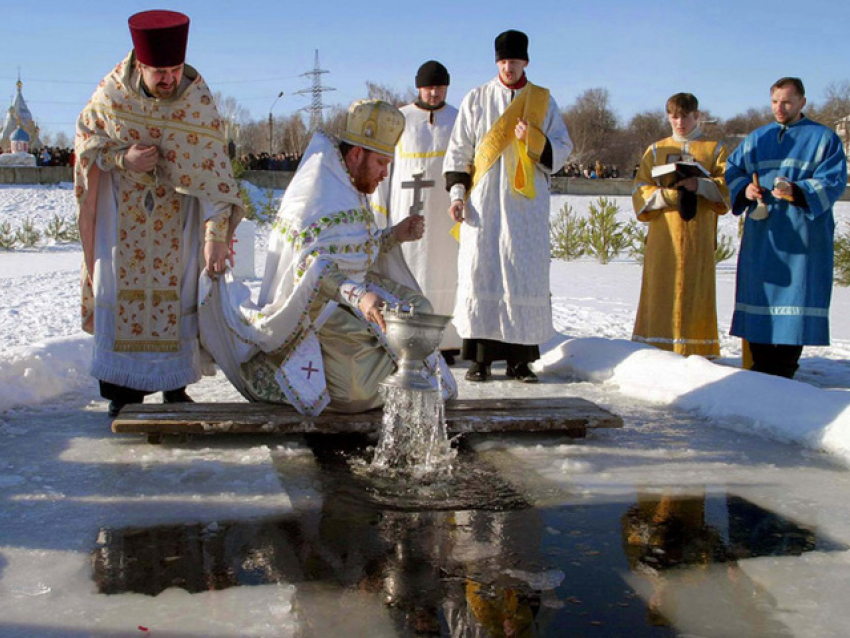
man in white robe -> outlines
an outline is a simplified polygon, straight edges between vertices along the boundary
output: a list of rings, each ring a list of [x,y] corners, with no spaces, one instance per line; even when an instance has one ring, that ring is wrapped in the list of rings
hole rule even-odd
[[[431,60],[421,65],[414,77],[419,99],[400,109],[405,117],[405,128],[396,147],[389,178],[382,183],[372,199],[379,223],[383,214],[389,226],[395,225],[409,215],[424,215],[428,221],[426,233],[421,241],[402,244],[401,248],[406,262],[423,292],[432,304],[436,314],[451,315],[454,309],[457,280],[458,242],[449,234],[454,223],[446,214],[450,201],[444,186],[443,163],[451,133],[458,110],[445,102],[450,80],[449,72],[441,63]],[[440,348],[449,363],[460,351],[461,340],[454,326],[448,324]]]
[[[197,71],[184,63],[190,18],[173,11],[145,11],[128,19],[135,49],[104,78],[81,113],[77,124],[75,180],[79,225],[84,254],[83,301],[83,328],[95,335],[91,373],[100,381],[101,396],[109,400],[109,416],[115,416],[125,404],[142,402],[146,395],[161,390],[165,402],[191,402],[184,386],[201,378],[203,360],[198,337],[197,310],[198,279],[202,269],[222,273],[230,256],[229,242],[234,228],[243,214],[237,186],[233,179],[221,122],[209,89]]]
[[[528,364],[539,358],[539,345],[554,335],[549,288],[550,245],[549,240],[549,176],[564,165],[573,147],[557,104],[546,89],[532,85],[526,78],[528,37],[513,29],[497,36],[495,43],[498,77],[466,94],[455,123],[443,168],[452,201],[448,213],[460,226],[460,252],[458,264],[458,289],[453,322],[463,340],[462,357],[472,362],[466,377],[470,381],[487,381],[492,361],[506,360],[508,377],[527,383],[538,381]]]
[[[404,265],[403,258],[389,259],[400,243],[421,239],[425,229],[425,218],[412,215],[389,229],[378,229],[367,197],[385,177],[405,121],[401,113],[387,102],[372,100],[352,103],[342,139],[337,141],[320,132],[315,133],[295,175],[285,192],[273,228],[259,301],[255,305],[246,286],[231,276],[203,280],[199,312],[202,341],[233,385],[249,400],[291,404],[304,415],[319,415],[325,408],[353,414],[381,406],[380,383],[395,370],[397,357],[386,340],[383,304],[412,306],[416,312],[431,313],[431,303],[417,291],[415,281],[407,268],[391,269],[391,264]],[[453,380],[445,362],[432,355],[427,367],[435,388],[441,377],[445,399],[455,395]]]

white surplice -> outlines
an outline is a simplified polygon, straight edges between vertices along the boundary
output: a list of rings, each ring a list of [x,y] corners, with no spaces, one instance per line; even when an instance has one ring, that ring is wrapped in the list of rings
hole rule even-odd
[[[411,104],[400,108],[405,117],[405,128],[396,148],[389,178],[385,180],[372,198],[377,220],[391,226],[397,224],[411,213],[411,207],[416,206],[415,195],[422,204],[420,213],[426,218],[426,231],[421,241],[404,243],[401,248],[407,264],[437,314],[451,315],[454,309],[457,284],[458,242],[449,234],[454,223],[448,215],[449,197],[443,176],[443,164],[451,133],[458,111],[454,106],[446,105],[432,112]],[[448,325],[440,349],[460,348],[461,340],[453,326]],[[429,185],[413,187],[417,181]]]
[[[387,264],[389,255],[396,252],[388,233],[377,228],[367,198],[356,190],[334,140],[317,131],[283,197],[272,231],[263,282],[257,304],[252,299],[248,287],[228,274],[214,282],[205,276],[201,281],[199,319],[202,342],[237,390],[252,401],[291,403],[301,414],[318,415],[328,406],[343,411],[360,411],[381,405],[378,383],[393,370],[396,357],[379,327],[365,318],[355,302],[347,301],[342,288],[361,286],[391,304],[416,303],[416,283],[400,258]],[[456,387],[444,359],[432,356],[426,366],[430,381],[437,387],[436,365],[441,367],[444,399],[456,397]],[[340,350],[351,354],[347,357],[336,356]],[[341,383],[329,383],[338,375]]]
[[[463,339],[490,339],[512,344],[539,345],[553,336],[549,281],[550,249],[549,217],[550,213],[550,174],[564,165],[572,149],[572,143],[555,100],[551,96],[542,129],[552,147],[552,168],[535,163],[534,178],[536,194],[533,200],[512,192],[504,155],[482,176],[466,202],[465,219],[461,226],[458,268],[458,287],[453,322]],[[444,172],[470,172],[476,148],[519,91],[508,88],[497,78],[470,91],[463,100],[452,134],[443,168]]]

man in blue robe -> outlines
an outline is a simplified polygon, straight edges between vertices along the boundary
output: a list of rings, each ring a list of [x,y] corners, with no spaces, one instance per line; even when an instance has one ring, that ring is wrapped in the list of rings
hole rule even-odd
[[[733,215],[747,214],[737,268],[736,303],[730,333],[748,341],[752,352],[753,370],[792,378],[797,369],[803,345],[829,345],[829,309],[832,291],[834,218],[832,208],[845,189],[848,175],[845,153],[839,138],[832,130],[807,118],[802,111],[806,103],[803,82],[797,78],[781,78],[771,88],[771,108],[776,121],[758,129],[747,136],[727,161],[726,180],[729,187]]]

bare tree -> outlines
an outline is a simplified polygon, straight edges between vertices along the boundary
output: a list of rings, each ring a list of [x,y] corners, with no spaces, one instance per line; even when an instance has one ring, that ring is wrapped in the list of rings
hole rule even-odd
[[[822,106],[818,107],[811,103],[807,105],[806,114],[811,118],[831,128],[835,127],[838,121],[850,115],[850,82],[846,81],[838,83],[830,83],[825,90],[825,100]]]
[[[224,96],[220,91],[216,91],[212,96],[223,122],[223,131],[227,140],[232,140],[236,145],[238,149],[244,149],[246,145],[241,138],[245,125],[249,123],[249,112],[243,107],[238,102],[233,96]]]
[[[404,92],[400,92],[389,86],[369,81],[366,82],[367,90],[367,97],[370,99],[379,99],[390,103],[397,107],[399,107],[412,102],[416,99],[418,94],[416,90],[408,87]]]
[[[593,88],[587,90],[579,96],[574,104],[567,108],[563,115],[574,145],[573,153],[571,157],[574,161],[585,163],[597,161],[611,162],[612,158],[608,150],[614,148],[619,126],[618,117],[610,105],[610,95],[606,88]]]
[[[69,148],[73,146],[73,142],[69,138],[67,134],[63,131],[56,134],[53,145],[60,148]]]
[[[623,139],[622,147],[626,155],[622,161],[623,165],[630,168],[639,163],[645,150],[654,142],[670,135],[670,127],[667,121],[666,113],[661,109],[643,111],[635,114],[631,119],[622,135]]]
[[[348,109],[340,106],[335,106],[330,109],[329,115],[324,119],[323,129],[326,133],[332,136],[337,137],[341,136],[344,132],[347,118]]]
[[[237,143],[237,151],[240,155],[255,154],[259,154],[268,150],[268,122],[261,120],[259,121],[255,120],[242,125],[239,129]]]
[[[726,120],[723,124],[722,128],[725,135],[745,135],[751,132],[757,128],[773,121],[772,113],[769,107],[761,108],[749,108],[745,113],[737,115]]]
[[[300,113],[296,113],[287,118],[282,118],[275,121],[275,135],[276,139],[280,140],[280,148],[282,152],[289,154],[295,154],[300,155],[306,148],[309,140],[310,134],[304,121]]]

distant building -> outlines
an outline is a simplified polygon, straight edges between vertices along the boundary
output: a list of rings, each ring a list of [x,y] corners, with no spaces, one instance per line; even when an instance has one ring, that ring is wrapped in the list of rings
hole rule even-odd
[[[28,153],[30,138],[29,134],[19,126],[12,134],[10,138],[11,146],[11,153]]]
[[[39,137],[39,129],[35,122],[22,94],[22,88],[23,84],[19,77],[17,84],[17,93],[5,117],[0,133],[0,148],[4,152],[12,152],[12,137],[19,127],[28,137],[28,146],[31,151],[42,147]]]

